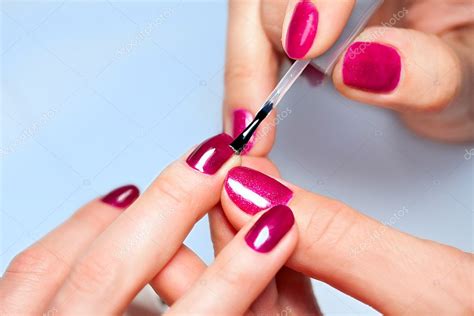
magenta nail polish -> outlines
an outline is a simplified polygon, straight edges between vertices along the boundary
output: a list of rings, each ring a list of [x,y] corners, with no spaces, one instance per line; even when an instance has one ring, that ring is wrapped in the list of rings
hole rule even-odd
[[[288,27],[286,39],[286,51],[289,57],[295,59],[303,58],[311,48],[315,39],[318,27],[319,14],[314,4],[309,0],[301,0],[295,7],[291,20]]]
[[[290,208],[284,205],[277,205],[272,208],[261,216],[255,223],[246,235],[245,240],[248,245],[257,252],[264,253],[271,251],[286,234],[290,230],[294,223],[294,217]]]
[[[401,58],[399,54],[394,48],[377,43],[365,42],[356,42],[351,45],[344,56],[343,69],[343,81],[345,85],[370,92],[378,92],[380,93],[393,91],[399,84],[401,73]]]
[[[215,174],[221,167],[234,153],[233,149],[229,146],[233,139],[230,135],[223,133],[206,140],[197,147],[189,156],[186,161],[189,166],[205,174]]]
[[[129,206],[138,198],[140,193],[138,188],[133,185],[125,185],[114,190],[109,193],[102,198],[101,201],[112,206],[119,208],[125,208]]]
[[[243,109],[238,109],[233,112],[233,132],[232,136],[235,138],[242,132],[253,119],[253,115],[248,111]],[[255,134],[254,134],[241,153],[241,154],[245,154],[249,152],[253,146],[255,139]]]
[[[258,171],[245,167],[235,167],[229,171],[224,186],[227,194],[232,201],[242,210],[247,213],[252,215],[258,212],[280,204],[287,204],[293,195],[293,192],[288,188],[276,180]]]

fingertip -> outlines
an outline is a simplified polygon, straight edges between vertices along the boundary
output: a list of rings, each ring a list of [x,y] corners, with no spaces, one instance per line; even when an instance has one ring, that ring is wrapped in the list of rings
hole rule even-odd
[[[356,101],[388,108],[402,112],[438,112],[446,108],[458,93],[461,85],[461,72],[458,59],[448,46],[435,36],[427,35],[417,31],[385,27],[369,27],[358,38],[346,51],[335,67],[333,74],[333,81],[336,88],[343,95]]]
[[[278,205],[286,205],[293,198],[293,191],[288,186],[266,174],[259,171],[244,166],[240,166],[230,170],[225,180],[221,196],[221,204],[226,215],[233,226],[239,229],[254,215]]]
[[[277,205],[264,212],[261,214],[255,215],[251,222],[251,227],[247,229],[244,239],[248,247],[257,252],[263,254],[273,251],[276,247],[280,248],[280,256],[288,258],[296,245],[297,237],[297,230],[294,228],[295,224],[295,218],[291,209],[285,205]]]
[[[241,153],[242,156],[250,156],[265,157],[270,151],[274,144],[276,123],[275,119],[277,114],[273,110],[261,124],[244,149]],[[234,107],[229,105],[225,111],[224,120],[224,130],[234,138],[235,138],[251,123],[259,109],[260,108],[251,108],[240,106]],[[253,104],[256,106],[260,106],[260,104]]]
[[[138,187],[132,184],[128,184],[130,185],[125,185],[117,188],[111,191],[100,199],[101,202],[120,209],[124,209],[131,205],[140,195],[140,191]]]
[[[293,59],[312,59],[322,54],[332,46],[340,35],[343,30],[346,23],[349,18],[356,0],[337,1],[327,0],[291,0],[288,5],[287,11],[283,25],[283,29],[281,41],[287,55]]]
[[[313,1],[308,1],[304,0],[299,2],[290,1],[287,11],[287,17],[284,19],[289,21],[285,23],[284,32],[282,32],[282,44],[287,55],[293,59],[301,59],[307,56],[313,45],[318,32],[319,18],[319,13],[318,9]]]

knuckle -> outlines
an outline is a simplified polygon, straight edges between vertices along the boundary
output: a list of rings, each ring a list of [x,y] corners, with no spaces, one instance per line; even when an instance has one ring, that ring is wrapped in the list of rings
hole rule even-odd
[[[102,289],[108,288],[108,286],[112,284],[114,276],[113,268],[97,259],[87,257],[75,266],[68,281],[72,288],[79,293],[90,294],[98,293]]]
[[[233,82],[251,81],[253,77],[254,79],[255,69],[249,64],[239,62],[229,63],[228,67],[226,67],[224,76],[225,84],[229,84]]]
[[[73,215],[74,219],[85,224],[88,227],[92,228],[96,231],[101,231],[108,226],[111,222],[110,215],[105,212],[99,212],[95,209],[89,208],[91,209],[82,209],[77,212]]]
[[[345,240],[351,227],[356,223],[356,213],[343,203],[336,200],[330,200],[320,207],[326,209],[325,216],[316,216],[316,214],[322,214],[321,210],[313,210],[313,214],[304,229],[304,234],[307,238],[303,239],[302,244],[303,248],[312,254],[313,256],[315,251],[319,253],[326,251],[333,251],[333,249],[340,248],[341,241]]]
[[[184,203],[188,204],[193,205],[193,195],[189,187],[178,177],[172,177],[166,174],[163,174],[158,181],[154,184],[153,189],[154,194],[158,200],[162,202],[161,205],[169,207],[177,208]]]
[[[249,278],[248,274],[242,272],[236,265],[232,264],[227,264],[226,266],[216,272],[216,277],[223,282],[230,288],[240,288],[242,284],[251,284],[251,280],[247,279]]]
[[[56,256],[47,250],[41,247],[30,247],[17,255],[12,261],[6,270],[4,275],[16,275],[30,280],[37,281],[42,278],[58,271],[58,267],[63,266],[63,262]]]

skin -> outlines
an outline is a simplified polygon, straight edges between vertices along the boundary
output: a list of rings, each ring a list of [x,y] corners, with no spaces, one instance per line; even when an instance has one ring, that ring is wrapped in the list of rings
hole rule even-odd
[[[374,221],[340,202],[311,193],[281,180],[296,193],[289,205],[294,210],[297,223],[272,251],[266,254],[257,254],[245,244],[242,238],[261,213],[252,218],[233,205],[221,187],[228,170],[242,162],[234,157],[213,176],[204,175],[189,168],[183,158],[170,165],[132,206],[122,212],[95,199],[79,210],[68,221],[14,258],[0,282],[0,314],[121,314],[144,284],[148,283],[171,305],[170,314],[253,314],[283,312],[318,314],[319,310],[312,294],[307,276],[319,279],[387,314],[473,314],[473,256],[457,249],[404,234]],[[428,136],[448,141],[463,141],[472,138],[472,104],[466,84],[472,74],[472,59],[468,53],[472,30],[465,6],[468,1],[456,1],[461,5],[444,7],[429,5],[428,1],[417,0],[406,3],[413,15],[403,23],[417,30],[390,30],[379,40],[392,44],[424,69],[430,69],[450,80],[441,80],[436,94],[414,98],[412,92],[421,86],[429,90],[433,83],[414,69],[406,73],[399,90],[388,96],[363,93],[341,85],[340,64],[336,66],[333,79],[340,92],[353,99],[398,110],[411,129]],[[230,112],[235,108],[258,106],[275,84],[280,63],[284,55],[281,43],[292,7],[296,2],[266,1],[231,1],[226,79],[225,128],[230,128]],[[330,17],[331,27],[322,19],[316,42],[307,57],[312,58],[331,46],[350,11],[351,1],[330,5],[331,0],[318,0],[320,16]],[[217,257],[209,268],[189,249],[182,244],[193,224],[210,210],[212,236]],[[247,157],[242,163],[278,177],[277,169],[267,159]],[[261,139],[252,150],[253,155],[265,155],[270,150],[274,135],[272,129],[265,139]],[[374,22],[383,21],[387,12],[396,12],[402,3],[388,0]],[[423,52],[404,44],[403,39],[423,44]],[[434,52],[441,54],[435,65],[426,55]],[[217,205],[220,193],[222,209]]]

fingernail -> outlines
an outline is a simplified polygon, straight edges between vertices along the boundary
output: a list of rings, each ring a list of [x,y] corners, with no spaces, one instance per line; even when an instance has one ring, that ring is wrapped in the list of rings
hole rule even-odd
[[[261,253],[266,253],[272,250],[286,234],[290,230],[294,223],[294,217],[290,208],[284,205],[279,205],[274,207],[262,215],[255,223],[246,235],[245,238],[246,243],[254,250]]]
[[[112,206],[119,208],[125,208],[129,206],[138,198],[140,193],[138,188],[133,185],[125,185],[114,190],[109,193],[102,198],[101,201]]]
[[[401,73],[401,58],[398,52],[393,48],[382,44],[367,42],[356,42],[350,46],[345,55],[343,65],[343,81],[345,85],[371,92],[380,92],[380,93],[393,91],[399,84]]]
[[[289,57],[295,59],[302,58],[305,56],[312,46],[317,33],[319,14],[314,4],[309,0],[302,0],[297,3],[288,27],[286,39],[286,51]]]
[[[293,192],[288,188],[276,180],[258,171],[245,167],[236,167],[230,170],[226,178],[224,187],[230,199],[242,210],[247,213],[252,215],[258,212],[280,204],[287,204],[293,195]]]
[[[251,123],[253,119],[253,115],[248,111],[243,109],[238,109],[233,112],[233,137],[235,138]],[[241,154],[245,154],[249,152],[253,146],[255,139],[255,134],[254,134],[241,153]]]
[[[230,135],[223,133],[206,140],[197,147],[189,156],[186,161],[188,165],[194,169],[206,174],[215,174],[221,167],[234,153],[233,149],[229,146],[233,139]]]

